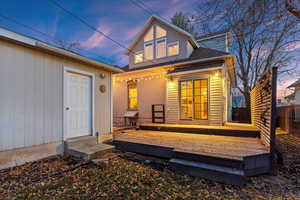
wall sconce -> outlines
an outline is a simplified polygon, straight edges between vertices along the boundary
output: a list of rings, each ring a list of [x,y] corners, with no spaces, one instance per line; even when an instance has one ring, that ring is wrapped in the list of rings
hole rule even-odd
[[[217,78],[220,76],[220,72],[218,71],[216,71],[214,75],[216,79]]]
[[[103,73],[100,73],[99,76],[102,80],[103,79],[107,76]]]
[[[169,79],[172,83],[174,79],[173,80],[173,76],[170,76]]]

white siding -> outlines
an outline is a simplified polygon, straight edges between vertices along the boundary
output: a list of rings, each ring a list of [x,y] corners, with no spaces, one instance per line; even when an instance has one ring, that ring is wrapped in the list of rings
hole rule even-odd
[[[0,151],[10,149],[61,141],[63,137],[63,66],[78,68],[96,73],[95,94],[95,132],[106,133],[110,133],[111,123],[111,114],[110,110],[111,106],[110,84],[111,74],[107,72],[103,72],[72,60],[66,59],[44,53],[5,41],[0,41],[0,115]],[[100,93],[99,88],[102,84],[106,85],[107,89],[105,93]],[[106,74],[106,78],[102,79],[98,77],[100,72]]]
[[[173,81],[168,80],[167,91],[167,99],[166,106],[167,110],[166,115],[166,123],[192,124],[209,125],[223,125],[223,119],[222,114],[224,110],[223,94],[222,83],[222,78],[220,73],[219,77],[215,77],[215,72],[210,73],[196,73],[189,75],[174,77]],[[180,110],[179,99],[179,80],[196,79],[202,79],[206,77],[209,81],[209,103],[208,120],[180,120],[180,113],[179,108]]]

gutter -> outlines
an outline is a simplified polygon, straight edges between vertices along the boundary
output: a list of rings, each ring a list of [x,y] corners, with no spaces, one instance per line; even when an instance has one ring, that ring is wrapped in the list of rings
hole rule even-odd
[[[8,30],[4,28],[0,27],[0,39],[2,38],[9,41],[25,46],[31,47],[34,48],[38,48],[61,55],[78,60],[106,70],[108,71],[115,72],[124,72],[123,70],[117,67],[96,61],[85,57],[75,53],[62,49],[52,46],[33,38]]]
[[[111,66],[103,63],[101,63],[97,61],[92,60],[80,55],[55,47],[48,45],[42,42],[38,42],[38,40],[35,45],[36,46],[43,49],[65,56],[82,61],[98,67],[105,69],[109,71],[116,72],[124,72],[120,68]]]
[[[228,54],[230,55],[219,56],[202,59],[199,59],[190,61],[186,61],[178,63],[162,65],[160,66],[147,68],[141,69],[139,71],[139,69],[132,71],[122,73],[119,75],[135,73],[138,72],[145,71],[162,68],[173,67],[189,64],[194,64],[200,62],[207,62],[212,61],[218,59],[223,59],[234,56],[232,54]],[[116,75],[118,75],[117,73]]]
[[[203,69],[192,70],[179,72],[171,73],[167,74],[168,77],[173,76],[185,74],[195,73],[202,72],[210,71],[219,70],[223,69],[224,64],[223,63],[222,67],[214,67]]]

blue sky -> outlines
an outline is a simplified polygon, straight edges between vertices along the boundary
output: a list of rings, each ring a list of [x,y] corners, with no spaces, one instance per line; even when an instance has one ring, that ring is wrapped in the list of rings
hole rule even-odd
[[[125,49],[110,41],[99,34],[94,32],[74,18],[52,4],[47,0],[11,0],[2,2],[0,13],[1,14],[46,33],[57,40],[80,43],[83,50],[80,53],[86,56],[107,62],[111,64],[121,65],[125,65],[128,59],[124,54]],[[128,46],[140,29],[150,16],[147,12],[137,6],[130,0],[55,0],[66,8],[84,19],[89,23],[125,46]],[[170,0],[166,1],[156,0],[148,0],[143,2],[159,15],[167,19],[171,18],[176,11],[182,11],[191,15],[194,11],[197,0]],[[53,44],[53,39],[11,22],[0,17],[0,26],[3,26],[11,30],[31,36]]]
[[[91,30],[86,26],[46,0],[5,0],[1,2],[0,15],[4,15],[18,22],[25,24],[50,35],[50,38],[0,17],[0,26],[5,27],[16,32],[37,38],[48,43],[54,44],[52,37],[58,40],[81,44],[81,54],[107,63],[122,66],[128,63],[128,58],[124,54],[125,49],[108,40],[99,34]],[[150,17],[149,13],[137,6],[131,2],[137,0],[56,0],[56,1],[75,14],[86,20],[88,23],[102,31],[109,36],[123,45],[128,46],[134,37]],[[200,0],[141,0],[156,14],[165,18],[170,19],[178,10],[190,15],[196,14],[196,8]],[[285,88],[298,77],[294,74],[288,76],[284,76],[278,86],[284,96],[289,93]],[[297,61],[296,65],[299,71],[300,66]],[[300,46],[300,42],[296,47]]]

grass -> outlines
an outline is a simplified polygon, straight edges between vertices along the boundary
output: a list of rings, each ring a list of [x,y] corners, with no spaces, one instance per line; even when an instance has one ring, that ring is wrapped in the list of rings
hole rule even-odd
[[[0,171],[0,199],[229,199],[300,199],[300,139],[287,135],[278,136],[278,146],[283,155],[284,161],[284,165],[277,168],[278,176],[265,175],[248,179],[245,187],[237,187],[214,182],[199,178],[195,178],[172,172],[166,167],[159,170],[145,164],[131,161],[123,157],[116,157],[103,163],[100,167],[91,163],[82,165],[74,170],[48,177],[46,176],[51,174],[71,168],[81,162],[69,157],[53,157],[6,170]]]

